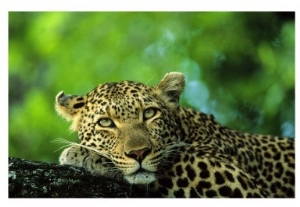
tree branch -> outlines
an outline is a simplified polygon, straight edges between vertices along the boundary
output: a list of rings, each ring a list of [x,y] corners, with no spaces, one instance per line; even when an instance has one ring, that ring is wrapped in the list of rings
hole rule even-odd
[[[71,166],[62,166],[57,164],[32,161],[16,158],[9,158],[9,198],[45,198],[49,197],[60,198],[93,198],[97,197],[110,198],[151,197],[155,196],[147,192],[147,188],[141,189],[126,183],[122,183],[103,177],[94,176],[83,169]]]

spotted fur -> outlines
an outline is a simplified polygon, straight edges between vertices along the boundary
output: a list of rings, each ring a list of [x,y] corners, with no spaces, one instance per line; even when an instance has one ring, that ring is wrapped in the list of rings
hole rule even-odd
[[[74,143],[63,151],[60,157],[60,164],[84,167],[93,174],[109,177],[118,180],[149,187],[160,196],[165,197],[294,197],[295,172],[294,139],[290,138],[275,137],[267,135],[255,135],[232,130],[217,123],[212,115],[207,114],[179,106],[179,98],[184,86],[184,77],[182,73],[173,72],[167,74],[156,87],[150,87],[140,83],[129,81],[102,84],[84,96],[67,95],[60,91],[56,98],[56,108],[59,114],[72,122],[71,130],[78,131],[79,144]]]

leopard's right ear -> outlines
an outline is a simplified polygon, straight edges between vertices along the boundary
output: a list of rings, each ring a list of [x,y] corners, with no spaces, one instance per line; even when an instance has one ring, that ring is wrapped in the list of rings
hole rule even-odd
[[[69,121],[73,121],[73,123],[71,127],[71,129],[76,131],[77,130],[78,120],[80,120],[81,115],[80,111],[81,112],[86,103],[87,97],[85,96],[70,95],[66,95],[62,90],[61,92],[57,94],[55,101],[55,107],[58,114],[64,118]]]

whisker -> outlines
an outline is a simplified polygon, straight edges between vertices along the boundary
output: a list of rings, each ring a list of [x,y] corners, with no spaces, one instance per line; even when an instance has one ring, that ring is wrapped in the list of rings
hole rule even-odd
[[[185,147],[191,145],[184,142],[179,142],[177,143],[171,143],[167,145],[166,146],[164,151],[164,155],[168,156],[170,154],[174,152],[177,152],[179,147]]]
[[[56,152],[63,149],[74,145],[75,142],[71,142],[65,139],[61,138],[57,138],[54,140],[49,142],[63,144],[66,144],[60,147],[56,150],[53,152]]]
[[[159,166],[158,169],[160,171],[160,175],[163,175],[164,168],[168,168],[169,166],[173,164],[174,160],[173,158],[176,158],[178,155],[180,151],[179,147],[185,147],[190,146],[190,144],[183,142],[178,142],[174,143],[174,142],[166,145],[162,156],[163,157]]]
[[[158,75],[154,75],[145,83],[146,85],[151,81],[152,81],[153,78],[157,76]]]
[[[66,145],[60,148],[60,149],[64,147],[77,146],[82,147],[86,149],[90,150],[97,153],[98,154],[106,158],[110,159],[110,157],[106,154],[92,147],[91,147],[84,145],[74,142],[69,141],[61,138],[58,138],[54,140],[51,142],[58,143],[62,143],[66,144]]]

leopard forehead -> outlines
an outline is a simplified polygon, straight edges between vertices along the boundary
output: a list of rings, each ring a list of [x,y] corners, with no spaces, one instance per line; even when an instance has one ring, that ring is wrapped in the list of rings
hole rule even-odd
[[[115,116],[117,118],[134,118],[138,115],[140,107],[141,108],[149,106],[156,106],[157,101],[155,96],[153,94],[154,89],[141,83],[130,81],[124,81],[116,83],[108,83],[102,84],[90,92],[87,96],[87,107],[86,105],[87,112],[92,112],[96,115],[98,114],[100,115],[107,114],[111,116]]]
[[[111,97],[116,97],[124,95],[131,95],[139,93],[145,93],[150,92],[152,91],[152,87],[147,86],[141,83],[132,81],[123,81],[119,82],[113,82],[109,83],[101,84],[90,93],[106,94]]]

